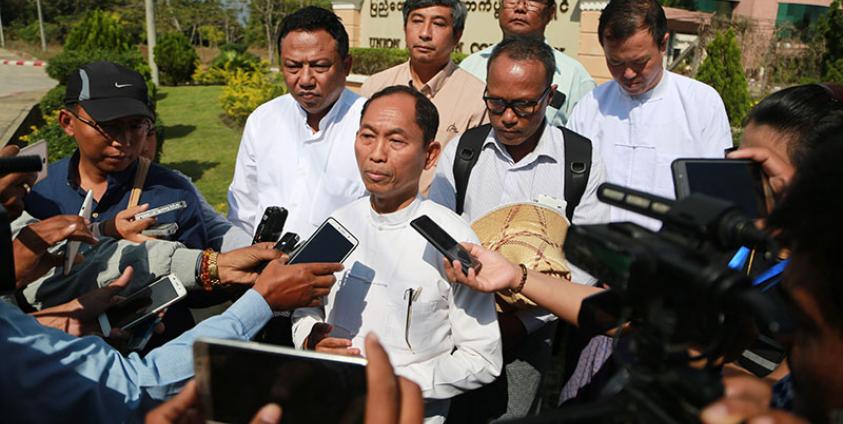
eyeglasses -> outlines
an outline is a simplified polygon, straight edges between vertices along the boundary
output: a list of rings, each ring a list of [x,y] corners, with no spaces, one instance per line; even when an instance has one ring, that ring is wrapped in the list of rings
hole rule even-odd
[[[491,97],[485,94],[483,98],[488,109],[492,113],[498,115],[503,114],[510,107],[516,115],[521,118],[526,118],[535,113],[536,109],[539,104],[550,92],[550,86],[548,86],[536,100],[513,100],[511,101],[496,97]]]
[[[534,12],[541,11],[547,4],[547,2],[539,0],[503,0],[503,8],[512,9],[517,7],[523,1],[526,5],[526,10]]]
[[[110,141],[121,141],[117,138],[127,133],[140,137],[146,137],[155,131],[154,124],[148,119],[125,122],[117,120],[100,123],[85,119],[81,117],[76,113],[69,109],[66,110],[78,120],[94,129],[103,137]]]

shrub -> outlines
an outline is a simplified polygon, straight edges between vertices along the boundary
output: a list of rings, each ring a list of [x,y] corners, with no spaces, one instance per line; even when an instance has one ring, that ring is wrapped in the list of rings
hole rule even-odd
[[[146,61],[138,50],[134,49],[123,51],[117,51],[105,49],[95,49],[86,51],[66,50],[51,59],[48,63],[46,70],[47,74],[52,78],[56,80],[62,85],[66,84],[68,78],[72,72],[86,64],[101,60],[105,60],[122,65],[140,72],[147,80],[150,78],[150,71]]]
[[[33,21],[27,25],[18,29],[15,33],[19,39],[34,44],[40,44],[41,40],[40,35],[40,30],[38,21]],[[58,24],[50,22],[44,22],[44,29],[46,41],[49,43],[59,41],[62,35],[62,28]]]
[[[723,101],[732,127],[740,127],[750,107],[750,99],[748,91],[748,86],[741,60],[741,52],[738,46],[734,32],[730,29],[728,31],[718,33],[706,48],[707,55],[698,72],[696,79],[713,87],[720,95]]]
[[[45,124],[40,127],[32,127],[32,132],[28,135],[20,137],[20,141],[28,143],[35,142],[43,139],[47,140],[48,150],[48,157],[51,163],[71,155],[76,150],[76,143],[74,139],[66,134],[59,124],[58,119],[59,110],[55,110],[50,115],[44,115]]]
[[[257,56],[249,53],[239,53],[233,50],[224,50],[211,62],[210,66],[198,66],[192,77],[195,84],[204,85],[216,85],[225,84],[228,78],[234,70],[239,69],[246,71],[257,71],[268,72],[268,64],[261,62]]]
[[[220,51],[234,51],[238,53],[245,53],[248,47],[248,45],[244,43],[226,43],[219,46]]]
[[[70,32],[66,38],[64,47],[65,51],[70,50],[103,50],[126,51],[132,48],[129,34],[123,28],[124,24],[116,13],[99,10],[94,10],[86,15]]]
[[[180,83],[189,82],[198,62],[198,56],[195,50],[186,36],[179,32],[171,32],[163,34],[155,47],[155,60],[161,72],[161,79],[164,84],[171,85],[176,85]]]
[[[372,75],[404,62],[408,60],[409,56],[406,49],[374,48],[351,48],[349,53],[353,56],[352,67],[352,73],[364,75]]]
[[[61,109],[63,106],[63,100],[66,88],[64,85],[58,85],[47,92],[39,102],[39,106],[42,116],[46,116],[50,115],[55,111]]]
[[[248,71],[240,69],[236,69],[231,72],[223,91],[220,100],[225,115],[239,125],[244,124],[248,115],[260,105],[287,92],[279,73],[269,73],[258,70]]]
[[[827,80],[839,82],[843,81],[843,9],[841,9],[841,0],[833,0],[827,14],[820,18],[819,28],[825,43],[825,53],[822,58],[823,77]]]

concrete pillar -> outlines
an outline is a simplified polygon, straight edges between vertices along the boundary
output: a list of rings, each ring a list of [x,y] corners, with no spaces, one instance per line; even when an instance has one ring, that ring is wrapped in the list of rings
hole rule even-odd
[[[590,2],[581,2],[580,5],[581,12],[579,38],[579,48],[577,54],[577,60],[582,63],[594,80],[599,84],[611,80],[611,75],[607,67],[602,47],[599,42],[598,31],[599,18],[603,8],[609,3],[605,1],[592,1]]]

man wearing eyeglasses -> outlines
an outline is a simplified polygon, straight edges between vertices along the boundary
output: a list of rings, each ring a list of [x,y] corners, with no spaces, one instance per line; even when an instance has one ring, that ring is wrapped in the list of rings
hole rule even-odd
[[[560,51],[553,49],[555,69],[551,79],[557,87],[551,92],[549,106],[545,111],[548,121],[555,126],[565,125],[574,106],[583,96],[594,88],[596,84],[585,69],[579,62]],[[545,31],[553,16],[556,4],[554,0],[503,0],[499,16],[499,25],[505,39],[515,36],[521,36],[544,40]],[[487,63],[495,46],[491,46],[469,56],[460,63],[460,67],[485,82],[487,74]]]
[[[536,38],[512,37],[501,42],[493,49],[488,62],[487,90],[484,98],[490,115],[491,129],[483,141],[476,163],[471,170],[464,196],[462,217],[471,223],[494,209],[511,203],[536,202],[566,212],[565,136],[559,128],[549,124],[544,112],[556,87],[552,76],[555,70],[553,50],[546,44]],[[550,358],[550,343],[555,317],[541,308],[499,313],[505,360],[512,361],[506,366],[508,399],[506,418],[521,417],[537,408],[536,395],[540,386],[541,376]],[[609,209],[596,198],[596,188],[605,180],[605,172],[599,154],[593,150],[591,156],[591,167],[583,194],[572,215],[574,224],[588,224],[608,221]],[[457,211],[454,163],[458,158],[459,142],[452,142],[443,152],[437,166],[437,172],[430,190],[430,199]],[[593,284],[594,279],[572,266],[572,281]],[[494,408],[497,403],[486,400],[474,408],[482,413]],[[476,416],[470,418],[460,417],[459,421],[474,420]],[[485,416],[479,419],[485,421],[496,416]]]
[[[97,231],[116,238],[129,234],[136,235],[153,224],[177,223],[178,227],[172,238],[191,248],[206,248],[207,237],[201,214],[200,205],[189,182],[161,165],[151,164],[143,181],[136,183],[139,166],[138,158],[147,138],[154,129],[154,115],[148,95],[146,81],[139,73],[117,64],[102,61],[85,65],[70,75],[64,100],[66,106],[60,111],[58,120],[66,134],[74,138],[78,147],[71,157],[55,162],[49,166],[48,177],[34,186],[26,199],[26,211],[37,219],[66,214],[77,215],[88,191],[93,190],[91,222],[97,224]],[[155,218],[134,222],[130,218],[116,219],[118,214],[127,208],[132,189],[136,184],[142,188],[137,207],[129,209],[131,216],[140,211],[184,200],[187,204],[186,208],[160,215]]]

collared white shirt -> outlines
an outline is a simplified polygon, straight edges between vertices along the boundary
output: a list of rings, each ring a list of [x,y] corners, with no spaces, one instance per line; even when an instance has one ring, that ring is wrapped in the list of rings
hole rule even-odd
[[[564,216],[567,204],[565,198],[564,139],[560,129],[546,125],[535,149],[516,164],[505,148],[495,137],[495,130],[491,130],[484,143],[479,157],[470,175],[465,197],[463,219],[472,222],[494,209],[507,204],[537,201],[547,206],[557,207]],[[605,172],[601,157],[597,149],[593,147],[591,169],[585,191],[573,215],[573,224],[590,224],[607,222],[609,218],[609,207],[596,198],[597,187],[605,180]],[[438,161],[437,172],[430,190],[430,199],[454,211],[456,201],[453,168],[458,142],[456,138],[446,148]],[[532,332],[554,318],[540,309],[516,312],[527,329]],[[597,280],[572,265],[572,281],[583,284],[594,284]]]
[[[354,153],[354,144],[365,99],[345,89],[337,101],[319,123],[319,131],[314,133],[307,123],[307,112],[288,94],[274,99],[258,107],[249,117],[245,126],[237,157],[234,176],[228,192],[229,220],[249,234],[253,234],[267,206],[285,207],[290,212],[284,228],[306,239],[335,210],[365,195],[365,187],[359,174]]]
[[[300,348],[315,322],[329,322],[333,327],[332,336],[351,339],[353,346],[364,352],[364,338],[370,331],[375,333],[387,351],[397,374],[416,382],[426,399],[446,399],[491,382],[500,372],[502,364],[500,334],[492,294],[477,292],[461,284],[449,284],[444,273],[443,255],[410,226],[410,220],[426,214],[456,240],[477,243],[477,238],[469,225],[451,211],[433,202],[417,197],[410,205],[393,213],[379,214],[372,209],[369,198],[359,199],[331,215],[359,239],[359,245],[344,262],[344,270],[336,273],[337,283],[333,286],[322,307],[296,309],[293,315],[293,341]]]
[[[571,129],[591,139],[602,153],[607,173],[607,181],[668,198],[675,198],[671,166],[672,161],[678,158],[723,158],[725,149],[732,146],[730,126],[722,100],[714,89],[702,83],[680,75],[665,71],[662,79],[657,86],[648,92],[635,97],[629,96],[614,80],[603,84],[581,99],[575,108],[567,125]],[[659,222],[634,213],[612,207],[611,221],[632,221],[655,229],[661,226]]]

